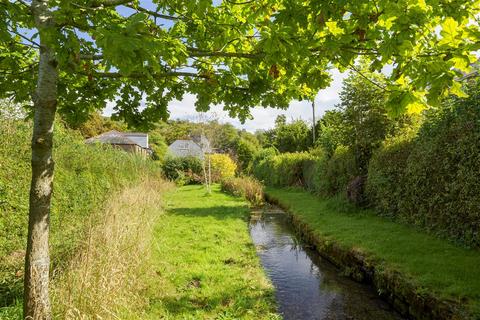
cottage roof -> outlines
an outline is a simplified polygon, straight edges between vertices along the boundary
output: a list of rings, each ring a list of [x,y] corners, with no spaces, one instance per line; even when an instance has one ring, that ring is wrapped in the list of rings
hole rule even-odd
[[[148,137],[146,140],[146,144],[141,140],[136,137],[144,138],[149,136],[147,134],[139,133],[123,133],[115,130],[111,130],[113,131],[106,132],[94,137],[87,139],[85,143],[93,143],[97,142],[104,143],[120,145],[138,145],[143,148],[148,148]]]

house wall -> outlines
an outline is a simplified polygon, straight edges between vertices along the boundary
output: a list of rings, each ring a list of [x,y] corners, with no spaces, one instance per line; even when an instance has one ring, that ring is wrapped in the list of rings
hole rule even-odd
[[[148,135],[144,135],[128,133],[124,133],[123,136],[126,137],[137,144],[143,148],[148,148]]]
[[[178,140],[174,142],[168,147],[168,153],[171,155],[179,157],[183,157],[192,156],[197,157],[201,159],[203,159],[203,153],[200,147],[194,142],[190,140]]]

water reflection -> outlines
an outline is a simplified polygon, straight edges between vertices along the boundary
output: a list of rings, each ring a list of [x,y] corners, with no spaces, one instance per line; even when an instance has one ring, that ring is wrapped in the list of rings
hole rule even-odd
[[[262,264],[276,289],[276,297],[279,305],[279,309],[285,320],[297,319],[302,320],[317,319],[334,320],[347,319],[368,320],[403,319],[379,298],[371,288],[357,283],[345,277],[341,276],[336,268],[298,240],[289,224],[287,216],[275,207],[274,210],[269,210],[260,215],[258,213],[252,217],[250,224],[250,234],[257,248]]]

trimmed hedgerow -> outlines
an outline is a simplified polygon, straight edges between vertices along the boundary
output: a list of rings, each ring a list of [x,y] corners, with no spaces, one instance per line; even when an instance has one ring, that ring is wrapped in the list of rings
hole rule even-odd
[[[368,176],[366,186],[366,195],[369,203],[376,209],[379,214],[394,217],[398,215],[398,210],[399,198],[402,197],[402,181],[407,163],[408,158],[414,145],[412,139],[408,139],[397,137],[386,141],[381,148],[376,151],[371,158],[368,170]]]
[[[325,196],[333,196],[338,194],[345,195],[348,183],[357,175],[354,153],[346,147],[340,146],[335,151],[333,155],[330,159],[326,160],[321,159],[318,163],[318,167],[315,179],[316,191],[318,193]]]
[[[455,103],[453,107],[432,114],[421,129],[412,152],[409,157],[402,183],[404,188],[402,196],[398,198],[400,216],[406,221],[422,226],[468,245],[479,247],[480,242],[480,96],[477,92],[462,102]]]
[[[309,153],[303,152],[301,153],[285,153],[273,156],[269,156],[258,162],[258,163],[254,168],[254,175],[261,181],[268,185],[275,186],[295,186],[304,187],[304,182],[303,171],[304,163],[313,159],[313,158]]]
[[[332,196],[338,194],[345,194],[347,185],[356,175],[356,169],[354,155],[347,147],[338,147],[332,157],[328,158],[322,155],[306,153],[285,153],[274,156],[267,157],[260,161],[254,168],[254,175],[261,181],[267,185],[281,187],[303,187],[315,193],[325,196]]]
[[[452,100],[448,106],[436,111],[429,112],[415,139],[391,140],[375,153],[370,163],[366,190],[371,203],[381,214],[393,216],[408,223],[420,226],[435,233],[472,247],[480,247],[480,91],[477,83],[470,88],[470,98]]]
[[[357,172],[355,164],[355,159],[353,153],[347,147],[337,147],[333,155],[329,158],[323,155],[317,155],[304,162],[303,168],[304,186],[310,191],[322,196],[333,196],[338,194],[345,195],[348,183],[356,176]]]

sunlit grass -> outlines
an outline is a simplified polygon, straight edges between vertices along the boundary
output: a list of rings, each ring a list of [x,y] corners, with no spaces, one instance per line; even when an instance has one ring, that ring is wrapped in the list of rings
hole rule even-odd
[[[333,240],[346,247],[359,249],[365,252],[388,268],[397,270],[411,277],[420,287],[441,297],[454,299],[463,298],[467,299],[473,311],[480,316],[480,252],[459,247],[409,226],[403,225],[375,215],[370,211],[357,209],[347,204],[342,199],[321,199],[305,191],[296,189],[283,189],[267,188],[267,193],[312,227],[319,236]]]
[[[247,220],[249,210],[245,201],[220,193],[218,186],[214,186],[211,194],[207,195],[204,188],[200,186],[186,186],[167,196],[166,214],[159,219],[155,228],[152,246],[152,258],[148,268],[142,277],[146,286],[144,294],[149,298],[149,308],[142,313],[134,316],[139,319],[277,319],[272,287],[261,268],[255,249],[249,236]]]

